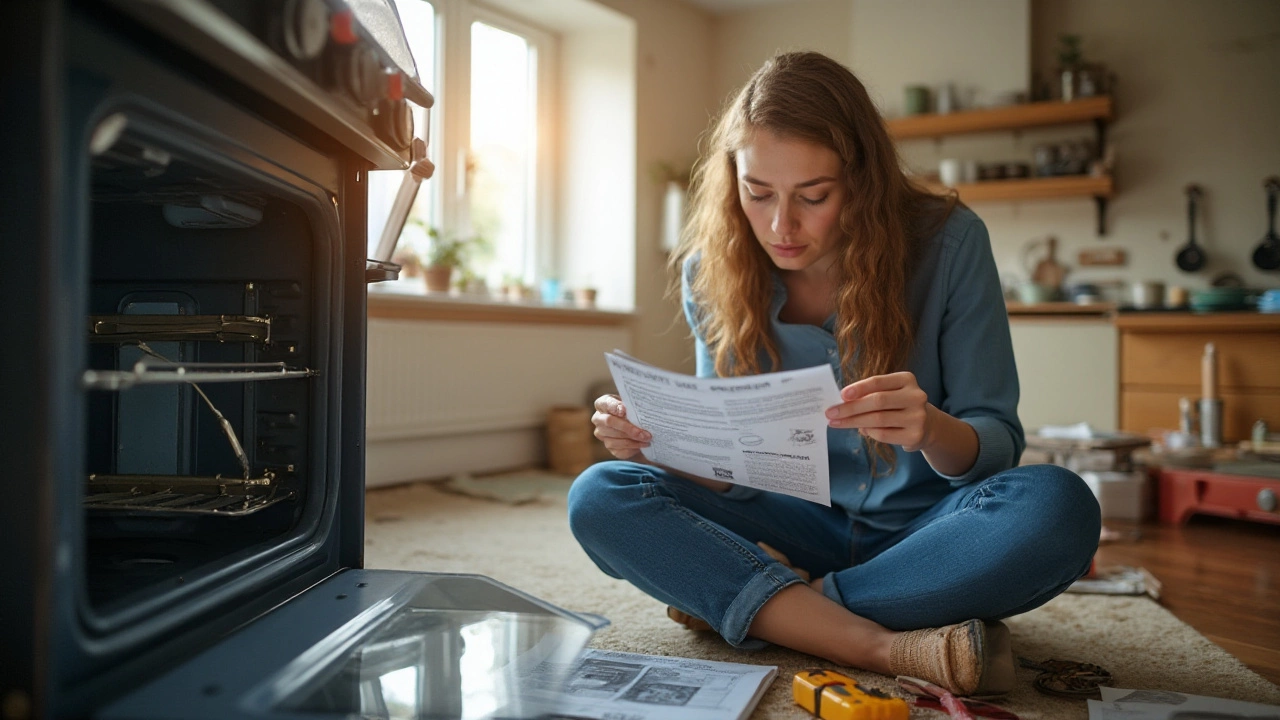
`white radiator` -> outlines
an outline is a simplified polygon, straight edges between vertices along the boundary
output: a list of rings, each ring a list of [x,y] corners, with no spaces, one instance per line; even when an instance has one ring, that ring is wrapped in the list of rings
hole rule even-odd
[[[538,325],[370,319],[368,330],[366,483],[371,486],[442,477],[458,472],[483,472],[538,464],[542,459],[542,433],[547,409],[554,404],[584,404],[591,384],[610,378],[602,353],[617,348],[630,352],[631,331],[626,327],[604,326]]]

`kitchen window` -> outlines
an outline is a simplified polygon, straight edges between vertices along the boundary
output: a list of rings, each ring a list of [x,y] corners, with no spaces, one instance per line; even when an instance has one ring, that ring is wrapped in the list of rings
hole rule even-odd
[[[379,290],[415,294],[427,292],[422,276],[411,267],[415,260],[425,265],[431,245],[428,228],[436,228],[444,238],[481,238],[467,246],[467,268],[473,294],[480,285],[492,292],[511,280],[528,286],[555,272],[549,212],[553,196],[551,158],[547,157],[553,125],[555,36],[468,0],[395,0],[424,84],[437,95],[439,112],[432,113],[428,156],[437,166],[433,177],[421,185],[400,235],[394,260],[406,266],[399,281],[383,283]],[[398,171],[371,172],[368,231],[371,251],[377,246],[404,174]],[[418,134],[424,133],[419,117]]]

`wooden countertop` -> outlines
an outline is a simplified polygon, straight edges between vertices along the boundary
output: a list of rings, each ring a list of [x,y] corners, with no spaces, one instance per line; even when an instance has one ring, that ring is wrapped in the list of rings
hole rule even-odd
[[[1280,313],[1243,312],[1201,313],[1184,312],[1130,313],[1120,313],[1116,315],[1114,321],[1118,329],[1140,332],[1177,332],[1206,330],[1230,332],[1280,330]]]
[[[1007,311],[1010,316],[1054,316],[1058,317],[1077,316],[1092,316],[1099,317],[1106,316],[1116,313],[1117,305],[1113,303],[1096,303],[1080,304],[1072,302],[1058,302],[1026,303],[1010,301],[1006,303]]]
[[[1179,332],[1205,330],[1234,332],[1280,330],[1280,313],[1267,314],[1250,311],[1207,313],[1180,311],[1145,312],[1139,311],[1124,312],[1114,303],[1079,304],[1068,302],[1024,303],[1010,301],[1005,304],[1011,320],[1105,320],[1114,323],[1118,329],[1139,332]]]

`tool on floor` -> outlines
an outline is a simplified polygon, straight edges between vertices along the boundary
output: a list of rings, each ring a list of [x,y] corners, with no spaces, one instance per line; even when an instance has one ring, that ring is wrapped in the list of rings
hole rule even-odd
[[[945,712],[954,720],[971,719],[978,717],[984,717],[996,720],[1021,720],[1016,714],[998,706],[981,700],[957,697],[944,688],[925,680],[907,676],[898,676],[897,681],[900,687],[914,696],[914,706]]]
[[[1023,656],[1018,658],[1022,667],[1041,671],[1032,683],[1036,689],[1046,694],[1072,698],[1098,698],[1100,694],[1098,688],[1111,682],[1113,674],[1099,666],[1088,663],[1052,659],[1040,662],[1033,661]]]
[[[910,712],[909,707],[905,700],[893,697],[871,688],[865,688],[852,678],[832,671],[818,669],[797,673],[793,680],[793,696],[796,703],[817,717],[826,720],[907,720]]]

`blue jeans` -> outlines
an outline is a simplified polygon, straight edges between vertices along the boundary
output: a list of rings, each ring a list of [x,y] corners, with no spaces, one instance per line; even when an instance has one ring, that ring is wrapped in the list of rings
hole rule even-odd
[[[842,510],[766,491],[744,499],[737,487],[718,493],[649,465],[616,461],[594,465],[577,478],[568,495],[570,528],[588,555],[608,575],[628,581],[655,598],[710,623],[731,644],[750,648],[764,644],[746,636],[755,614],[780,589],[804,581],[755,545],[762,541],[784,553],[795,566],[823,579],[823,593],[854,613],[894,630],[943,626],[974,618],[994,620],[1025,612],[1048,602],[1086,572],[1097,547],[1101,523],[1099,505],[1085,483],[1075,473],[1053,465],[1022,466],[956,489],[900,531],[882,531],[850,517]]]

